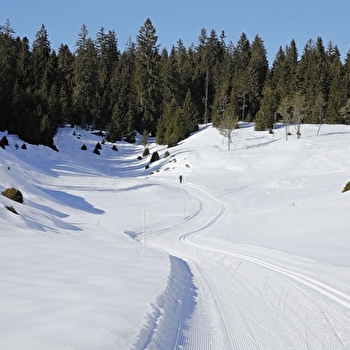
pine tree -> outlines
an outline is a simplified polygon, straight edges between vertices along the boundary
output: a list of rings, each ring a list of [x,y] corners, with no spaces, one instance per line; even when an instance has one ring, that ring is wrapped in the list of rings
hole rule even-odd
[[[68,121],[72,125],[81,122],[76,119],[74,111],[72,95],[73,93],[73,73],[74,57],[67,45],[61,45],[59,48],[57,58],[58,62],[57,73],[58,86],[59,94],[59,103],[62,115],[61,116],[62,120]]]
[[[235,106],[234,115],[239,117],[240,120],[243,121],[250,118],[248,114],[250,106],[249,105],[249,63],[251,56],[251,46],[249,41],[245,33],[242,33],[234,49],[233,54],[233,65],[232,86],[232,90],[230,98],[230,103]]]
[[[16,69],[17,71],[16,62],[17,48],[15,42],[14,31],[8,19],[5,24],[0,26],[0,130],[8,129],[10,125],[7,119],[11,119],[13,102],[13,89],[16,79]]]
[[[160,117],[160,105],[161,101],[159,89],[159,46],[157,43],[158,37],[156,34],[156,30],[149,18],[147,18],[143,26],[141,27],[137,36],[137,51],[135,73],[135,81],[137,94],[138,116],[135,127],[141,133],[145,128],[151,132],[149,133],[155,133],[158,118]]]
[[[260,107],[260,103],[262,96],[262,91],[265,81],[268,70],[268,64],[265,47],[263,42],[261,38],[257,35],[252,43],[251,48],[251,55],[248,66],[248,79],[247,83],[248,87],[249,111],[250,117],[253,121]]]
[[[76,44],[77,49],[74,62],[73,77],[73,102],[76,110],[82,119],[82,126],[85,127],[90,124],[94,124],[95,112],[96,112],[97,86],[97,69],[98,65],[97,56],[97,52],[94,43],[88,36],[87,26],[83,25],[79,34],[79,38]]]
[[[97,92],[95,116],[96,126],[102,128],[106,126],[111,117],[113,108],[113,104],[111,100],[111,94],[112,90],[111,85],[111,78],[118,61],[119,53],[117,46],[117,39],[114,31],[104,32],[103,26],[98,33],[97,38],[95,43],[97,51],[98,60],[97,75]]]
[[[329,71],[328,96],[327,111],[326,109],[325,116],[327,122],[332,123],[344,123],[344,119],[340,116],[339,112],[341,107],[345,105],[347,98],[346,86],[344,83],[344,72],[340,58],[340,53],[337,47],[330,43],[327,51],[327,55],[329,62]]]
[[[127,48],[121,55],[114,71],[111,85],[112,87],[111,99],[114,103],[111,118],[108,127],[108,139],[113,142],[125,138],[130,141],[134,141],[135,120],[137,112],[136,97],[136,91],[134,82],[136,51],[136,44],[130,41],[128,44]]]
[[[213,86],[215,93],[213,104],[212,119],[213,125],[216,126],[218,125],[222,116],[223,110],[227,108],[229,103],[228,98],[231,92],[232,58],[229,51],[226,50],[223,55],[221,62],[217,62],[214,68],[213,81]]]
[[[321,98],[325,101],[327,101],[327,81],[329,72],[325,49],[321,38],[319,37],[317,40],[316,44],[310,39],[305,46],[298,68],[298,87],[306,102],[306,113],[305,122],[314,123],[318,122],[319,118],[314,107],[316,104],[316,100]]]
[[[39,91],[42,87],[42,83],[48,62],[50,58],[51,52],[51,45],[49,40],[47,31],[44,25],[42,25],[40,30],[36,33],[36,38],[33,43],[32,58],[33,70],[34,82],[33,91]]]

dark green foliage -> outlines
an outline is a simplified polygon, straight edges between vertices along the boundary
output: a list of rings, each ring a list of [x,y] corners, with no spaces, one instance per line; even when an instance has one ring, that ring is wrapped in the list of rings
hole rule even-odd
[[[19,203],[23,203],[23,197],[22,193],[18,190],[14,188],[8,188],[2,192],[2,195],[10,199]]]
[[[155,153],[154,151],[151,157],[150,162],[151,163],[152,163],[159,160],[159,154],[156,150]]]
[[[98,148],[95,148],[93,152],[95,154],[100,155],[100,152]]]
[[[27,148],[26,144],[24,142],[21,147],[21,149],[26,150]]]
[[[1,143],[5,146],[9,146],[9,144],[8,140],[6,136],[3,136],[1,140]]]
[[[142,157],[140,156],[137,157],[138,160],[142,160]]]
[[[156,30],[149,18],[148,17],[142,27],[141,27],[137,36],[137,46],[135,64],[135,73],[134,77],[136,97],[137,119],[135,125],[135,129],[140,132],[147,129],[151,134],[155,134],[157,121],[160,116],[161,94],[159,80],[159,62],[160,58],[159,53],[159,46],[157,43],[158,37],[156,34]]]
[[[147,164],[145,167],[145,169],[149,169],[149,165]]]
[[[164,154],[164,158],[166,158],[170,156],[169,150],[168,152],[167,150]]]
[[[113,145],[112,148],[113,151],[118,151],[118,149],[116,145]]]
[[[85,150],[83,151],[87,150],[87,147],[84,143],[81,147],[81,150]]]
[[[350,182],[348,182],[345,186],[342,192],[346,192],[350,190]]]
[[[149,155],[150,153],[148,147],[146,147],[143,152],[142,155],[144,157]]]
[[[95,147],[95,149],[101,150],[102,148],[101,144],[98,142]]]
[[[143,144],[147,144],[147,135],[155,136],[158,143],[174,146],[198,128],[198,123],[212,122],[216,128],[221,122],[225,112],[240,121],[254,121],[256,130],[272,129],[278,112],[285,123],[350,123],[350,50],[342,64],[340,50],[330,42],[326,48],[321,38],[307,41],[300,58],[294,40],[276,53],[275,59],[269,67],[263,41],[257,34],[251,42],[243,32],[235,44],[228,41],[224,32],[219,35],[213,30],[202,29],[196,44],[186,48],[180,38],[172,48],[160,50],[156,29],[150,19],[146,20],[139,30],[136,42],[129,41],[124,52],[118,52],[116,32],[99,29],[95,39],[89,38],[87,27],[82,24],[73,54],[67,45],[60,45],[57,53],[52,49],[46,28],[42,24],[31,46],[27,38],[16,37],[9,21],[0,26],[0,129],[17,135],[26,142],[54,147],[53,140],[57,127],[64,124],[91,126],[108,131],[107,137],[108,141],[124,140],[135,143],[135,130],[144,135]]]

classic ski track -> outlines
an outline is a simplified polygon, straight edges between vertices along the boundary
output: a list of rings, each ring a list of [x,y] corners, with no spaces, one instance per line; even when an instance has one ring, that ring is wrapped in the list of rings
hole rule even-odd
[[[304,285],[304,287],[310,288],[344,307],[350,309],[350,292],[346,293],[327,284],[321,280],[321,276],[317,276],[317,279],[301,271],[287,267],[280,266],[240,252],[211,246],[210,245],[193,241],[197,235],[211,228],[226,212],[224,203],[216,199],[216,201],[219,205],[219,209],[216,215],[212,218],[204,225],[192,231],[185,233],[179,237],[181,241],[197,249],[197,250],[222,254],[239,259],[243,261],[249,262],[274,272],[298,283]],[[317,349],[319,340],[317,335],[314,335],[315,341],[311,342],[306,331],[305,337],[298,329],[294,327],[293,322],[288,320],[291,329],[295,328],[295,340],[289,339],[290,342],[294,342],[296,350],[298,347],[298,340],[307,337],[306,341],[309,347]],[[336,319],[330,312],[322,308],[322,312],[332,316]],[[262,348],[272,348],[270,343],[267,347],[256,347],[257,349]],[[226,292],[233,286],[229,285],[225,289]],[[224,314],[217,307],[221,316]],[[340,343],[343,343],[342,339],[338,337]],[[226,329],[231,326],[225,324]],[[303,345],[299,343],[300,348],[303,348]],[[212,200],[214,197],[208,194]],[[314,300],[308,297],[312,301],[317,304]],[[236,293],[232,298],[237,297]],[[243,343],[239,348],[243,348]],[[299,317],[296,313],[295,317]],[[280,348],[276,345],[276,349]],[[206,265],[210,268],[209,264]],[[250,344],[249,348],[252,348]],[[228,349],[233,347],[227,347]]]
[[[234,287],[245,290],[246,294],[250,295],[254,292],[254,288],[259,292],[252,281],[241,276],[238,280],[234,274],[243,262],[250,263],[283,277],[289,281],[292,288],[300,291],[304,296],[317,306],[329,325],[333,329],[336,340],[334,346],[327,342],[328,349],[348,348],[350,344],[349,330],[339,322],[337,328],[333,325],[338,321],[336,316],[325,302],[322,307],[318,304],[314,296],[307,295],[302,290],[309,289],[343,307],[350,310],[350,290],[326,277],[305,272],[291,266],[284,266],[271,262],[237,251],[213,246],[199,241],[199,236],[210,230],[214,229],[224,217],[228,209],[226,204],[201,187],[191,184],[181,185],[182,190],[200,203],[199,209],[187,217],[183,224],[179,224],[174,227],[153,232],[152,237],[171,231],[175,233],[185,226],[187,231],[178,234],[177,239],[194,250],[190,252],[178,249],[173,244],[171,247],[172,253],[187,261],[194,275],[195,283],[198,288],[198,300],[193,320],[190,329],[180,329],[185,327],[183,319],[178,321],[177,337],[178,341],[174,348],[179,348],[179,344],[185,344],[183,337],[185,333],[187,342],[181,349],[276,349],[292,347],[294,349],[318,349],[322,343],[320,337],[308,324],[308,314],[305,320],[286,303],[290,290],[282,291],[276,308],[284,324],[284,328],[276,320],[274,324],[282,333],[271,343],[271,335],[273,330],[267,321],[266,331],[257,332],[257,328],[251,329],[253,310],[263,320],[264,314],[260,306],[236,293]],[[301,168],[297,175],[298,181],[311,156],[319,151],[323,146],[317,143],[301,159],[292,161],[288,168],[297,163]],[[240,262],[229,276],[228,282],[222,279],[226,269],[230,270],[234,262],[229,261],[229,266],[225,266],[224,261],[228,259],[235,259]],[[202,206],[209,200],[202,200],[203,195],[217,205],[213,214],[211,205],[210,215],[206,214],[206,208]],[[205,224],[190,229],[189,224],[196,222],[199,216],[207,219],[198,221]],[[224,300],[232,300],[231,308],[216,298],[225,296]],[[237,325],[229,321],[233,316],[232,311],[236,313],[235,317],[241,317]],[[291,318],[299,319],[299,324],[305,324],[305,331],[296,325]],[[346,340],[342,339],[338,331],[342,326],[346,333]],[[249,306],[252,312],[247,314],[241,305]],[[252,184],[251,179],[241,190],[245,190]],[[212,280],[218,281],[219,286],[212,286]],[[207,261],[205,254],[214,253]],[[220,255],[221,259],[215,264],[215,257]],[[164,249],[171,248],[163,244],[159,245]],[[286,315],[286,307],[291,317]],[[271,307],[276,307],[271,300]],[[273,293],[277,293],[265,285]],[[274,321],[270,316],[269,322]]]

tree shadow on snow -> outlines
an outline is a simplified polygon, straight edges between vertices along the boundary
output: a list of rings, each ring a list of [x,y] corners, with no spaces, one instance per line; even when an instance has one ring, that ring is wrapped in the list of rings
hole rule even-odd
[[[102,210],[94,207],[85,200],[84,198],[73,195],[66,192],[60,191],[41,188],[42,191],[50,196],[56,200],[67,206],[90,213],[95,214],[102,214],[105,212]]]

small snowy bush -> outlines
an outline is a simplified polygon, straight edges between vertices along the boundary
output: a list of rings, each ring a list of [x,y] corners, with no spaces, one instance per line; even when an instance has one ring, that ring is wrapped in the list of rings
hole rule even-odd
[[[350,180],[345,186],[342,192],[346,192],[350,190]]]
[[[1,140],[2,144],[5,146],[9,146],[9,144],[8,140],[6,136],[3,136]]]
[[[17,214],[18,216],[18,214],[14,207],[12,206],[6,206],[7,209],[15,214]]]
[[[150,161],[150,163],[154,162],[159,160],[159,155],[157,151],[155,151],[152,155]]]
[[[6,197],[19,203],[23,203],[23,197],[22,193],[18,190],[14,188],[8,188],[2,192],[2,195]]]
[[[149,155],[149,153],[150,153],[148,148],[146,147],[143,152],[142,155],[143,157]]]

